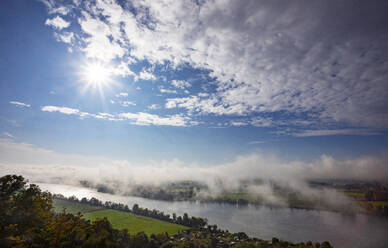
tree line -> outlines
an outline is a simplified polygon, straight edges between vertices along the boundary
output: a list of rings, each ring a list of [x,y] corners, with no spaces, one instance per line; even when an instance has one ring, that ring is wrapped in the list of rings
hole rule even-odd
[[[194,228],[205,227],[207,224],[207,219],[191,216],[193,217],[189,217],[187,213],[184,213],[183,216],[177,216],[174,212],[171,217],[171,215],[155,209],[142,208],[137,204],[133,205],[132,209],[129,209],[128,205],[120,203],[116,203],[109,201],[104,202],[94,197],[88,198],[84,197],[80,200],[75,196],[66,197],[61,194],[53,194],[53,198],[77,203],[86,204],[93,206],[103,207],[104,208],[133,213],[137,215],[153,218],[175,224],[183,225],[189,227],[196,227]]]

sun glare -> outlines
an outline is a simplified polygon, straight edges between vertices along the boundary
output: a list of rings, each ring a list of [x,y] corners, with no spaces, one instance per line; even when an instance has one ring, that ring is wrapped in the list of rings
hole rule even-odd
[[[100,86],[109,84],[111,80],[111,71],[105,66],[101,64],[95,63],[91,64],[88,64],[84,69],[83,74],[83,78],[86,83],[91,86]]]

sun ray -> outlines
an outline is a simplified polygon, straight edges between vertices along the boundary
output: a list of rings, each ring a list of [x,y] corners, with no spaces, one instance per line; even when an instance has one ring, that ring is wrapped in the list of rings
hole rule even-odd
[[[112,73],[108,66],[100,63],[91,63],[86,65],[83,69],[82,76],[84,81],[91,86],[99,86],[108,85],[112,79],[111,80]]]
[[[89,62],[80,67],[81,69],[79,74],[82,85],[81,91],[84,93],[89,90],[91,91],[98,92],[103,99],[104,97],[104,92],[110,89],[115,83],[114,79],[113,81],[114,75],[112,65],[99,62]]]

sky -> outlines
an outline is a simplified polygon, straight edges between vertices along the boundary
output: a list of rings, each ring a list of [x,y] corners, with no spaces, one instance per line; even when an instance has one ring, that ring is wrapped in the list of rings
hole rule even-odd
[[[163,164],[167,161],[208,166],[238,161],[244,156],[250,157],[256,154],[269,154],[285,161],[318,161],[327,156],[340,160],[346,160],[375,156],[386,157],[388,145],[388,3],[384,0],[358,1],[280,1],[276,0],[218,1],[190,0],[174,1],[145,0],[139,1],[104,0],[89,1],[75,0],[2,0],[0,4],[0,142],[2,157],[0,164],[25,164],[37,157],[46,156],[56,163],[66,160],[63,164],[76,163],[81,164],[90,157],[140,164]]]

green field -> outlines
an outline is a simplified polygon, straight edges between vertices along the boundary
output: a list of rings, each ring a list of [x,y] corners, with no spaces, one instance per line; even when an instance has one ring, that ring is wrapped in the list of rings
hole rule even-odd
[[[342,192],[348,196],[361,198],[365,196],[365,193],[360,191],[344,191]]]
[[[93,206],[85,204],[70,202],[70,201],[54,199],[53,204],[55,208],[54,211],[57,212],[62,212],[65,207],[67,213],[77,214],[79,212],[83,214],[84,218],[93,221],[97,219],[106,217],[110,221],[114,228],[119,229],[127,229],[130,234],[135,234],[139,232],[143,232],[147,234],[147,235],[159,233],[166,232],[170,235],[178,233],[178,231],[188,229],[187,227],[166,222],[151,218],[139,216],[132,213],[125,212]]]
[[[119,229],[128,229],[130,234],[135,234],[142,231],[146,233],[147,235],[159,233],[166,232],[171,235],[178,233],[178,231],[187,229],[189,228],[179,225],[173,224],[166,222],[150,218],[134,215],[133,213],[129,213],[125,212],[108,209],[102,210],[84,213],[84,217],[87,219],[92,221],[100,218],[107,217],[112,224],[114,228]]]
[[[247,193],[237,192],[238,193],[235,192],[231,193],[226,193],[220,194],[215,198],[218,200],[229,200],[236,201],[240,199],[246,200],[251,203],[253,203],[256,199],[257,201],[257,196],[256,198],[251,195]]]
[[[380,207],[384,207],[388,206],[388,202],[386,201],[363,201],[358,203],[360,203],[360,204],[365,206],[367,205],[371,205],[375,208]]]

